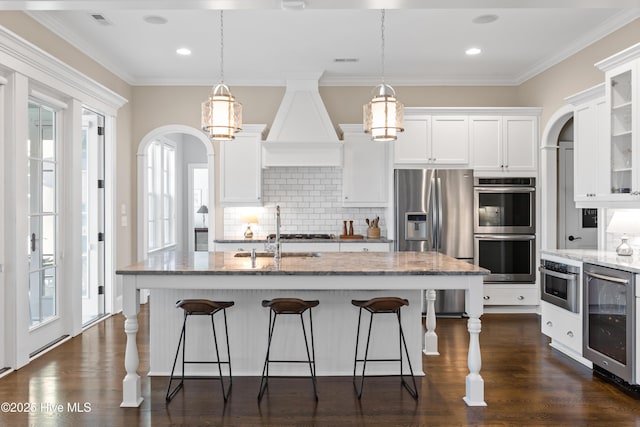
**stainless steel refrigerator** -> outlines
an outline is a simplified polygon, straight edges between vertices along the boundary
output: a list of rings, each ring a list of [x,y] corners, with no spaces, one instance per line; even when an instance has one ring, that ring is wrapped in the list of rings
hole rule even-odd
[[[395,214],[395,251],[437,251],[458,259],[473,263],[474,254],[473,227],[473,170],[423,169],[397,169],[394,174]],[[464,291],[456,290],[438,291],[436,299],[436,315],[462,315],[464,311]],[[425,304],[423,295],[423,313],[425,310]]]

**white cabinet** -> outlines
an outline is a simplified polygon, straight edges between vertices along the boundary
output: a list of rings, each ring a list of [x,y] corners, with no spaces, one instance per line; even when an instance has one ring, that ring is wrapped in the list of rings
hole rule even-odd
[[[339,243],[335,241],[323,242],[324,241],[314,242],[281,242],[281,251],[284,252],[339,252]]]
[[[405,115],[404,132],[400,133],[397,140],[393,142],[395,158],[394,159],[395,164],[425,164],[431,162],[431,152],[430,148],[431,142],[431,116],[407,116],[405,111]]]
[[[340,242],[340,252],[390,252],[390,242],[371,242],[361,241],[359,242]]]
[[[536,172],[537,168],[538,126],[538,116],[522,115],[503,115],[499,116],[470,116],[470,137],[473,154],[472,166],[474,170],[498,172]]]
[[[223,206],[262,206],[262,194],[261,139],[266,125],[245,125],[242,132],[237,134],[234,141],[220,141],[220,201]]]
[[[469,161],[469,137],[468,116],[456,116],[412,114],[410,109],[405,109],[405,131],[399,135],[397,141],[394,142],[394,161],[396,165],[414,165],[418,164],[425,165],[466,165]]]
[[[640,202],[640,118],[638,113],[640,109],[640,43],[639,43],[596,64],[596,66],[605,72],[605,97],[607,116],[606,123],[606,142],[608,146],[606,157],[602,159],[609,168],[605,178],[609,194],[607,201],[626,203],[630,207],[637,207]]]
[[[468,116],[432,116],[431,153],[431,161],[436,164],[467,164],[469,161],[469,133]]]
[[[608,146],[602,142],[607,140],[606,127],[607,114],[604,83],[569,97],[567,99],[574,107],[574,200],[581,206],[586,206],[593,202],[597,202],[608,195],[607,183],[608,165],[602,159],[607,157]]]
[[[389,143],[371,141],[370,137],[362,132],[362,125],[340,125],[343,135],[344,144],[343,149],[342,201],[344,206],[355,207],[382,207],[387,206],[387,197],[388,189],[387,180]]]
[[[484,290],[484,306],[537,306],[539,303],[539,287],[535,284],[528,285],[506,284],[485,284],[483,288]]]
[[[571,357],[581,362],[586,364],[582,357],[583,333],[582,320],[580,315],[557,307],[543,301],[541,304],[541,329],[543,334],[551,338],[551,346],[561,351]]]

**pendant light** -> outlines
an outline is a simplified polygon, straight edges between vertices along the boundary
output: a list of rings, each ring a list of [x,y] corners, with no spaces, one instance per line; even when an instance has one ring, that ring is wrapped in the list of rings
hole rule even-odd
[[[384,34],[385,10],[381,9],[381,55],[382,83],[374,88],[372,100],[363,106],[363,124],[365,133],[370,133],[373,141],[392,141],[397,139],[397,133],[404,131],[403,114],[404,107],[402,103],[397,100],[394,89],[389,85],[384,82],[385,50],[385,38]]]
[[[220,83],[213,87],[212,91],[208,99],[202,103],[202,129],[207,132],[212,140],[233,140],[235,132],[241,129],[242,123],[242,106],[231,93],[228,86],[224,82],[224,39],[223,12],[221,9],[220,14],[220,65],[221,71]]]

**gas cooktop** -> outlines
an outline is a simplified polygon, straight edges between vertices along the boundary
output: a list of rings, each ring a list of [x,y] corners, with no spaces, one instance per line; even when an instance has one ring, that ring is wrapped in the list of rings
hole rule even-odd
[[[283,240],[291,240],[296,239],[307,240],[311,239],[330,240],[335,239],[335,235],[331,234],[306,233],[291,234],[280,233],[280,238]],[[273,240],[277,236],[274,234],[269,234],[267,237],[268,240]]]

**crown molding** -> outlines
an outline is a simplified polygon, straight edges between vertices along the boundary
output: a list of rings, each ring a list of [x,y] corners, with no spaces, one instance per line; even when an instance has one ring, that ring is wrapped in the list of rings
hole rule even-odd
[[[0,25],[0,61],[7,68],[21,73],[30,78],[59,90],[61,85],[66,86],[62,91],[67,95],[84,102],[96,100],[115,111],[125,104],[128,100],[78,71],[4,27]]]

